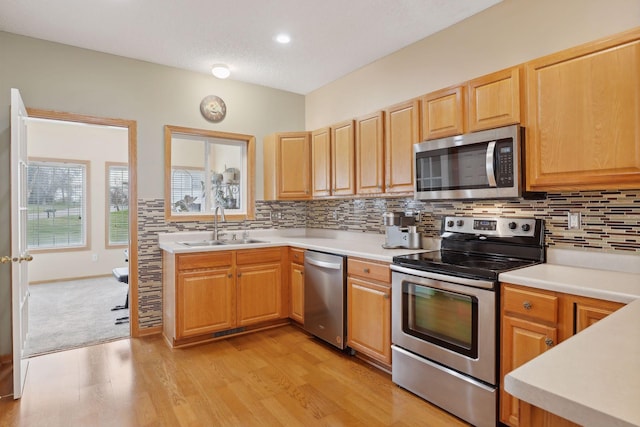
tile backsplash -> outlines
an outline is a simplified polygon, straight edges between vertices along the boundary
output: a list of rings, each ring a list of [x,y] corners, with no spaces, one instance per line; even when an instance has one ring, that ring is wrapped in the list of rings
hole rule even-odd
[[[381,215],[386,211],[418,209],[424,212],[418,228],[426,237],[439,237],[442,218],[447,215],[486,216],[534,216],[545,220],[546,230],[545,242],[548,247],[640,255],[640,190],[559,193],[549,193],[546,200],[480,201],[451,201],[421,202],[408,198],[369,198],[274,202],[257,201],[255,220],[223,223],[219,226],[228,232],[245,229],[284,228],[315,228],[344,230],[369,233],[385,233]],[[138,203],[138,255],[139,263],[138,304],[141,329],[162,325],[162,277],[161,254],[157,241],[157,234],[163,232],[212,230],[212,221],[192,222],[167,222],[164,218],[164,199],[140,199]],[[582,228],[577,230],[567,230],[567,212],[580,212],[582,216]]]

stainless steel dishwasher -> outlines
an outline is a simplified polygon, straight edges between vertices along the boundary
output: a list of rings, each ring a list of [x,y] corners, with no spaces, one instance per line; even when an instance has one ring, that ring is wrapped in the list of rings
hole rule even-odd
[[[305,254],[304,269],[304,329],[319,338],[341,349],[346,349],[346,257],[337,255],[307,250]]]

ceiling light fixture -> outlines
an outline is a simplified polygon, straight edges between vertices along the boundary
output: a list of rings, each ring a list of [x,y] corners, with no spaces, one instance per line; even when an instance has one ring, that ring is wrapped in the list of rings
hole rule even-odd
[[[212,67],[212,74],[216,77],[220,79],[225,79],[229,77],[230,75],[230,71],[229,67],[223,64],[217,64]]]
[[[290,36],[287,34],[283,33],[276,35],[276,41],[282,44],[286,44],[290,42],[291,40]]]

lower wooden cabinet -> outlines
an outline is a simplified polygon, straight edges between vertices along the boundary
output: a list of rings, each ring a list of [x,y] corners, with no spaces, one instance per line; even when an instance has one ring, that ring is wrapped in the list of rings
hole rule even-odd
[[[290,300],[289,317],[293,320],[301,324],[304,324],[304,249],[290,248],[290,265],[289,269],[290,277]]]
[[[505,283],[501,284],[501,359],[500,422],[515,427],[531,427],[574,426],[571,422],[520,400],[512,396],[504,390],[504,378],[508,373],[544,352],[623,306],[625,304],[536,289]]]
[[[391,366],[391,280],[389,264],[349,258],[348,263],[347,294],[347,326],[348,346],[357,351],[380,363],[387,368]]]
[[[173,255],[163,251],[163,334],[171,346],[178,346],[215,338],[218,331],[223,335],[243,331],[245,327],[258,328],[262,325],[269,325],[288,318],[288,281],[282,276],[287,258],[287,248],[266,248],[231,251],[216,251]]]

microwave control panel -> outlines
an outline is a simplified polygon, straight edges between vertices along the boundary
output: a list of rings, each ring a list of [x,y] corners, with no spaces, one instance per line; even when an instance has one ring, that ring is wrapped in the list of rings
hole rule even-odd
[[[505,140],[500,140],[496,142],[495,150],[496,166],[496,183],[498,187],[512,187],[515,185],[514,180],[514,161],[513,144],[512,139],[507,139]]]

